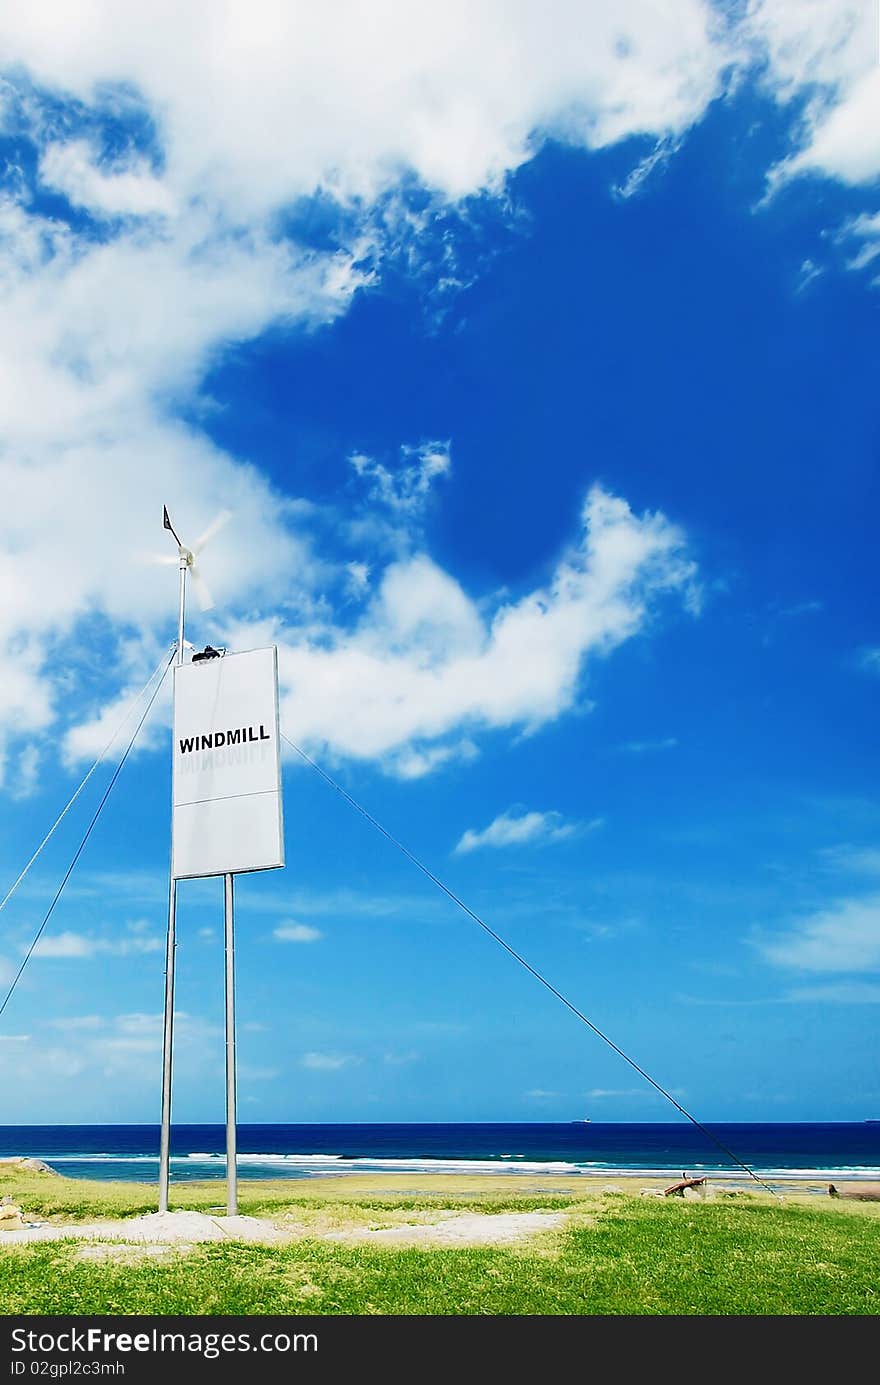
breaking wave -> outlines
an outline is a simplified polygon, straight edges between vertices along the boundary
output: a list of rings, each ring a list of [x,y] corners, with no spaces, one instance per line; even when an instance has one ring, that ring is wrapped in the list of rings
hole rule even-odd
[[[302,1178],[345,1173],[422,1173],[520,1175],[575,1177],[605,1175],[620,1178],[664,1178],[670,1174],[669,1167],[622,1167],[619,1163],[600,1161],[527,1160],[523,1155],[493,1158],[391,1157],[350,1156],[343,1153],[281,1153],[259,1152],[237,1154],[237,1165],[243,1176]],[[53,1166],[66,1166],[67,1171],[88,1177],[88,1167],[92,1165],[94,1176],[138,1179],[138,1169],[151,1182],[158,1169],[158,1155],[146,1154],[82,1153],[45,1156]],[[760,1174],[778,1180],[829,1180],[845,1178],[854,1181],[880,1178],[880,1168],[836,1165],[832,1167],[761,1167]],[[225,1153],[205,1151],[171,1155],[171,1164],[179,1178],[187,1179],[223,1177],[226,1165]],[[691,1163],[691,1172],[736,1180],[749,1178],[743,1169],[707,1163]]]

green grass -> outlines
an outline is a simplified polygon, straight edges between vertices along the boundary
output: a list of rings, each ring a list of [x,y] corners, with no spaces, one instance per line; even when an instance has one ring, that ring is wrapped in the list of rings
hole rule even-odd
[[[425,1210],[448,1207],[457,1210],[559,1210],[591,1203],[583,1184],[554,1183],[552,1191],[534,1187],[535,1179],[442,1176],[431,1174],[424,1185],[406,1189],[406,1178],[375,1176],[316,1179],[293,1183],[289,1180],[257,1180],[239,1183],[239,1211],[249,1216],[273,1216],[282,1211],[341,1208]],[[9,1195],[25,1208],[29,1217],[69,1223],[142,1215],[157,1210],[156,1185],[69,1179],[50,1174],[0,1172],[0,1195]],[[177,1185],[173,1190],[172,1208],[216,1212],[225,1210],[225,1184],[220,1181]]]
[[[3,1247],[0,1256],[0,1299],[5,1314],[284,1315],[875,1315],[879,1310],[880,1206],[795,1196],[781,1204],[759,1193],[702,1203],[605,1192],[594,1185],[539,1191],[527,1180],[479,1180],[483,1197],[465,1181],[433,1178],[421,1187],[405,1187],[406,1180],[315,1180],[306,1185],[255,1183],[241,1187],[241,1211],[279,1218],[286,1214],[304,1228],[305,1238],[279,1248],[216,1242],[153,1257],[115,1248],[102,1260],[83,1258],[83,1241]],[[384,1247],[331,1243],[318,1238],[329,1227],[391,1224],[419,1212],[474,1207],[485,1212],[560,1208],[571,1212],[569,1228],[510,1248]],[[65,1220],[136,1214],[155,1209],[155,1188],[15,1174],[3,1177],[0,1187],[25,1203],[27,1214]],[[176,1192],[175,1206],[217,1210],[223,1184],[186,1185]]]

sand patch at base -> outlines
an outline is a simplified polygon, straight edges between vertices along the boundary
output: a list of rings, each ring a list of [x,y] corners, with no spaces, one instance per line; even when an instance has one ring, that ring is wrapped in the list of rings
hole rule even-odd
[[[93,1241],[109,1241],[168,1245],[231,1240],[265,1244],[286,1243],[292,1238],[269,1220],[244,1216],[213,1217],[194,1211],[171,1211],[147,1214],[133,1219],[64,1225],[47,1225],[17,1230],[1,1235],[0,1244],[26,1244],[72,1238]]]
[[[96,1247],[91,1259],[112,1259],[113,1253],[134,1254],[146,1248],[192,1247],[196,1243],[234,1241],[268,1245],[286,1245],[307,1238],[346,1243],[377,1244],[469,1246],[509,1244],[540,1233],[555,1230],[567,1222],[567,1214],[554,1212],[496,1213],[451,1213],[426,1222],[409,1222],[378,1228],[359,1226],[329,1230],[296,1226],[283,1229],[268,1219],[243,1216],[214,1217],[194,1211],[168,1211],[125,1220],[34,1227],[14,1230],[2,1235],[0,1245],[20,1245],[69,1239],[108,1244],[106,1256]]]
[[[471,1246],[508,1244],[539,1233],[557,1229],[568,1220],[564,1213],[525,1212],[492,1214],[470,1213],[454,1214],[429,1223],[408,1223],[376,1229],[362,1227],[325,1233],[322,1239],[340,1242],[417,1245],[429,1244]]]

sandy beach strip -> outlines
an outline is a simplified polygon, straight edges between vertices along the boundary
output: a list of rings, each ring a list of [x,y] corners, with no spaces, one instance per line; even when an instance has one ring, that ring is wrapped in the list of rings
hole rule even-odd
[[[240,1186],[242,1201],[270,1193],[279,1203],[271,1214],[226,1216],[218,1205],[199,1211],[209,1189],[220,1203],[225,1195],[225,1183],[180,1183],[171,1187],[176,1210],[126,1217],[112,1214],[89,1221],[44,1217],[28,1208],[26,1191],[14,1198],[22,1213],[20,1220],[0,1230],[0,1248],[74,1239],[96,1249],[81,1252],[94,1259],[117,1253],[100,1245],[115,1246],[120,1253],[163,1253],[161,1248],[182,1250],[200,1243],[229,1241],[280,1246],[310,1237],[332,1242],[398,1246],[511,1245],[582,1221],[590,1201],[597,1207],[609,1196],[662,1197],[693,1170],[652,1170],[650,1175],[631,1170],[593,1171],[581,1175],[384,1173],[330,1175],[307,1179],[245,1180]],[[818,1200],[830,1208],[848,1199],[880,1202],[880,1182],[839,1178],[834,1184],[836,1196],[829,1196],[829,1180],[799,1175],[752,1180],[744,1171],[721,1175],[697,1175],[698,1183],[678,1190],[678,1195],[696,1203],[748,1196],[770,1201]],[[15,1173],[53,1182],[64,1177],[28,1159],[0,1159],[0,1192],[15,1185]],[[389,1199],[383,1209],[372,1208],[367,1222],[345,1206],[372,1199]],[[514,1198],[545,1199],[548,1205],[519,1210],[494,1205]],[[430,1199],[430,1204],[416,1211],[394,1204],[395,1200]],[[315,1215],[321,1208],[329,1209],[326,1222]],[[87,1180],[63,1180],[84,1187]],[[287,1207],[281,1194],[289,1192],[291,1202]],[[485,1203],[475,1211],[473,1201]],[[570,1212],[560,1201],[571,1202]],[[137,1184],[144,1193],[150,1185]]]
[[[310,1196],[339,1198],[387,1191],[388,1195],[517,1195],[574,1196],[602,1185],[613,1185],[621,1191],[645,1190],[660,1191],[681,1179],[705,1178],[709,1190],[793,1193],[827,1196],[831,1184],[841,1196],[875,1200],[880,1194],[880,1180],[868,1174],[783,1170],[749,1172],[740,1168],[718,1170],[667,1168],[634,1169],[628,1168],[584,1168],[576,1173],[539,1170],[497,1173],[436,1172],[425,1168],[408,1172],[356,1172],[328,1170],[317,1176],[250,1178],[239,1168],[239,1185],[242,1193],[257,1196],[261,1187],[289,1187],[292,1197]],[[85,1185],[122,1186],[124,1180],[72,1179],[47,1162],[27,1156],[0,1157],[0,1194],[4,1173],[42,1173]],[[188,1186],[208,1187],[207,1180],[171,1180],[179,1199],[185,1201]],[[216,1186],[218,1201],[224,1197],[225,1181],[219,1178],[209,1186]],[[129,1186],[147,1187],[151,1184],[137,1181]]]

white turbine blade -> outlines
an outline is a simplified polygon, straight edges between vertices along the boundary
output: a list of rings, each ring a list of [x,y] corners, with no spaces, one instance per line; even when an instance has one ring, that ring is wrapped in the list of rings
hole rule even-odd
[[[193,566],[188,570],[192,579],[196,598],[202,610],[209,610],[213,608],[214,604],[213,600],[205,582],[198,570]]]
[[[173,556],[166,554],[151,554],[146,554],[140,555],[140,561],[150,564],[157,565],[171,565],[178,566],[180,561],[179,556]]]
[[[222,510],[204,532],[196,541],[192,548],[193,555],[198,554],[205,546],[227,523],[232,517],[232,512],[228,510]]]

